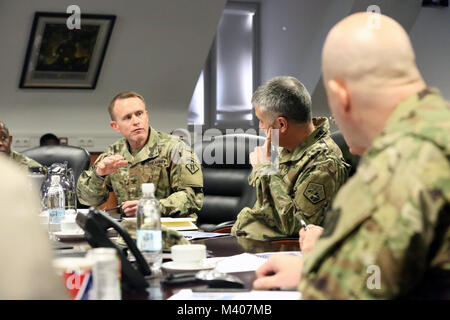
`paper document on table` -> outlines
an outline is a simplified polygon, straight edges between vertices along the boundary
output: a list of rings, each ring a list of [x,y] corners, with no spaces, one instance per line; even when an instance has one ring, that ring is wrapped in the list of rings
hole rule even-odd
[[[256,271],[261,265],[265,263],[266,259],[257,256],[253,254],[243,253],[235,256],[225,257],[218,261],[216,266],[216,270],[226,273]]]
[[[302,256],[302,253],[299,251],[282,251],[278,252],[267,252],[254,254],[257,255],[259,257],[267,259],[268,258],[273,255],[284,254],[296,256]]]
[[[168,228],[179,231],[184,230],[197,230],[198,228],[195,224],[195,219],[193,218],[175,218],[165,217],[160,219],[162,225],[166,226]]]
[[[170,300],[299,300],[301,297],[301,293],[297,291],[265,291],[255,290],[240,292],[194,292],[190,289],[183,289],[178,292],[172,296],[167,299]]]
[[[180,231],[179,233],[183,235],[187,240],[194,240],[205,239],[209,238],[220,237],[229,236],[229,234],[221,233],[208,232],[190,231]]]

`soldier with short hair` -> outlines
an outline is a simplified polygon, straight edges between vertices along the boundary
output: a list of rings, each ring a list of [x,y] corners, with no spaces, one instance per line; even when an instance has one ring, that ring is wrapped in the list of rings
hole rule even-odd
[[[0,154],[4,154],[12,160],[19,164],[23,168],[28,169],[34,167],[42,168],[43,172],[45,169],[41,164],[34,160],[30,158],[11,149],[11,143],[12,143],[8,128],[1,120],[0,122]]]
[[[322,51],[322,71],[330,108],[352,152],[363,155],[356,173],[340,190],[332,206],[332,213],[325,223],[323,232],[310,252],[305,254],[304,258],[286,256],[270,258],[257,272],[258,279],[254,282],[254,288],[293,287],[298,285],[304,299],[383,299],[406,298],[450,298],[450,104],[444,100],[437,89],[428,88],[415,63],[415,55],[407,33],[395,20],[379,14],[379,29],[368,23],[373,16],[369,13],[356,13],[342,20],[329,32]]]
[[[123,213],[128,216],[135,216],[138,202],[141,196],[141,183],[155,183],[155,196],[160,202],[162,216],[179,217],[197,217],[196,213],[201,209],[203,202],[203,178],[200,164],[196,156],[186,144],[168,134],[160,132],[149,126],[148,112],[146,108],[144,98],[136,92],[126,91],[118,94],[113,98],[108,108],[111,119],[110,126],[124,137],[108,147],[105,153],[101,154],[90,169],[80,175],[77,185],[77,193],[79,201],[85,205],[96,206],[106,201],[111,191],[115,193]]]
[[[249,155],[253,169],[248,180],[256,189],[257,200],[253,208],[245,208],[240,212],[232,229],[233,235],[259,240],[274,238],[297,236],[301,225],[301,220],[314,224],[322,224],[327,209],[338,189],[347,179],[349,166],[345,163],[341,151],[330,136],[329,125],[327,118],[312,118],[310,96],[303,84],[296,78],[284,76],[271,79],[263,84],[255,91],[252,100],[256,116],[259,120],[259,127],[266,131],[267,138],[264,146],[255,148],[254,152]],[[275,172],[271,172],[271,145],[272,133],[275,128],[278,132],[279,147],[279,169]]]

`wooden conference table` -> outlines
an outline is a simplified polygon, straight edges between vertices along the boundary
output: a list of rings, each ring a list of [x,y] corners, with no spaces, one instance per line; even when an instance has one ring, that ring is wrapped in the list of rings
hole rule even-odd
[[[201,244],[205,244],[207,249],[212,257],[226,257],[240,254],[245,252],[250,253],[276,252],[285,251],[299,251],[299,242],[294,240],[282,241],[260,241],[241,238],[237,238],[233,236],[223,236],[225,237],[212,238],[201,240],[192,240],[191,243]],[[147,293],[123,296],[123,299],[138,299],[165,300],[181,289],[200,287],[201,285],[190,284],[180,285],[165,285],[160,282],[169,274],[163,270],[161,275],[156,277],[151,277],[148,281],[150,286],[147,290]],[[232,273],[244,282],[245,288],[252,288],[252,284],[255,278],[255,274],[253,271],[247,272]],[[74,251],[58,250],[57,256],[70,256]],[[68,243],[72,246],[82,246],[88,243],[81,241],[77,243],[72,242]]]

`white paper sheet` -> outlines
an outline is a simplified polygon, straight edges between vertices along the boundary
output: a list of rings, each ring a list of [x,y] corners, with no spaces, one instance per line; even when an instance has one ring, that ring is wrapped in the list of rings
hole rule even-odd
[[[253,290],[245,292],[194,292],[190,289],[183,289],[178,292],[169,298],[168,300],[299,300],[301,297],[301,293],[297,291],[273,291]]]
[[[298,256],[302,256],[302,253],[299,251],[284,251],[280,252],[269,252],[259,253],[255,254],[256,256],[267,259],[268,258],[273,255],[285,254],[289,255]]]
[[[260,267],[261,265],[265,263],[266,259],[257,256],[253,254],[245,253],[241,254],[223,258],[217,261],[216,270],[226,273],[241,272],[254,271]]]
[[[187,240],[204,239],[218,237],[222,237],[227,236],[230,234],[218,233],[209,232],[189,231],[179,231],[179,233],[183,235]]]

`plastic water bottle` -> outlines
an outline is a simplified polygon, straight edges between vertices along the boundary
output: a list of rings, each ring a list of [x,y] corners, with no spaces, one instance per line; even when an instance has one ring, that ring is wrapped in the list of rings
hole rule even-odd
[[[93,261],[93,269],[92,273],[93,279],[92,287],[88,295],[90,300],[121,300],[121,285],[120,281],[121,275],[121,271],[120,261],[114,248],[102,248],[95,248],[88,251],[86,257]]]
[[[160,209],[158,200],[154,196],[154,183],[141,184],[142,192],[142,198],[139,200],[137,208],[137,246],[140,251],[149,265],[150,269],[157,274],[160,270],[162,262],[162,235],[160,217]]]
[[[65,213],[65,200],[64,191],[60,183],[60,175],[53,175],[51,178],[51,184],[48,190],[47,197],[47,205],[49,217],[49,233],[50,239],[55,240],[54,232],[59,231],[59,227],[60,222],[64,219]]]

